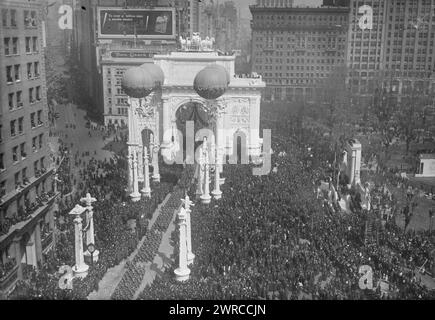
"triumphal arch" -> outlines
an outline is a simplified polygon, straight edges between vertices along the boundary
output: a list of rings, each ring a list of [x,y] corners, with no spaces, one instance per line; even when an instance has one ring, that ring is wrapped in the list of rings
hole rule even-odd
[[[139,68],[131,72],[127,71],[123,81],[123,89],[129,96],[129,133],[130,189],[135,195],[131,198],[140,198],[137,188],[134,187],[135,181],[144,181],[144,161],[149,161],[154,168],[153,179],[158,180],[158,162],[159,154],[165,159],[180,161],[175,154],[189,143],[186,139],[190,137],[185,127],[180,127],[180,119],[184,111],[186,121],[195,115],[201,120],[195,122],[196,141],[203,139],[197,127],[202,122],[201,129],[206,128],[214,134],[206,140],[215,144],[216,151],[223,159],[234,152],[234,139],[241,135],[245,137],[244,146],[249,157],[258,156],[262,153],[262,140],[260,132],[260,105],[262,90],[266,86],[261,77],[255,74],[235,75],[235,56],[212,50],[212,40],[202,40],[198,37],[188,41],[181,39],[182,49],[168,54],[154,56],[153,65],[147,64],[140,67],[144,70],[144,74],[139,74]],[[185,154],[181,162],[193,163],[194,159]],[[145,159],[145,146],[150,158]]]

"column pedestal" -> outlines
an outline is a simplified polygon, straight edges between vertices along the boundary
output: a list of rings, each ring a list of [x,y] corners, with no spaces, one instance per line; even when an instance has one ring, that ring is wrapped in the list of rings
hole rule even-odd
[[[187,265],[189,265],[193,264],[195,256],[192,251],[191,234],[191,228],[190,209],[186,210],[186,222],[187,226],[186,230],[187,242]]]
[[[75,225],[75,260],[76,264],[74,265],[72,269],[74,273],[74,277],[75,276],[83,278],[86,277],[89,266],[85,264],[84,259],[83,253],[82,220],[80,216],[82,214],[87,210],[79,205],[75,205],[77,206],[70,212],[71,215],[75,215],[74,223]]]
[[[196,195],[196,199],[199,200],[203,193],[202,183],[203,183],[202,175],[201,170],[201,164],[198,164],[197,175],[197,184]]]
[[[174,272],[176,276],[176,280],[180,282],[186,281],[189,280],[191,270],[188,268],[183,269],[177,268]]]
[[[186,237],[187,233],[186,214],[186,210],[182,207],[178,214],[179,224],[179,237],[180,241],[179,246],[179,266],[174,272],[177,281],[188,281],[190,274],[190,270],[187,266],[187,241]]]
[[[142,190],[141,191],[144,197],[150,198],[151,196],[151,192],[149,178],[149,167],[148,152],[147,147],[144,147],[144,160],[143,158],[144,166],[144,185]]]
[[[204,188],[204,192],[200,197],[202,203],[204,204],[208,204],[211,202],[211,198],[209,190],[209,168],[207,164],[205,166],[205,171],[204,176],[205,174]]]

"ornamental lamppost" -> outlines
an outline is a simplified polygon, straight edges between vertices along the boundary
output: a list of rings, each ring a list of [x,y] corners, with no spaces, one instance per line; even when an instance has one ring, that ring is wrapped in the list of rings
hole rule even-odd
[[[77,204],[69,214],[75,216],[74,222],[75,226],[75,261],[76,263],[72,269],[75,275],[79,277],[85,277],[89,268],[87,264],[84,262],[83,249],[82,225],[81,216],[87,209]]]
[[[197,184],[196,195],[197,199],[201,199],[200,198],[203,194],[203,179],[202,168],[204,164],[204,156],[203,145],[201,145],[200,148],[199,153],[200,151],[199,158],[199,162],[197,166]]]
[[[190,265],[193,263],[195,256],[192,251],[191,232],[191,209],[194,205],[187,194],[186,193],[185,199],[182,199],[182,201],[186,210],[186,232],[187,252],[187,264]]]
[[[221,180],[220,175],[220,165],[219,161],[218,156],[219,151],[218,150],[217,145],[212,144],[211,151],[215,153],[215,158],[214,156],[215,161],[214,166],[215,171],[214,173],[215,177],[214,178],[214,182],[215,186],[213,192],[212,190],[212,194],[215,200],[217,200],[221,199],[222,195],[222,193],[220,189]]]
[[[88,226],[86,232],[86,241],[87,249],[91,243],[94,247],[94,250],[92,254],[89,250],[85,251],[84,254],[85,257],[91,257],[91,261],[96,262],[98,261],[99,254],[99,250],[95,250],[95,239],[94,228],[93,213],[93,208],[92,204],[97,201],[95,198],[91,197],[90,193],[86,193],[86,197],[80,199],[80,201],[86,205],[87,213],[87,220]]]
[[[143,148],[143,154],[144,174],[144,183],[143,188],[141,191],[144,197],[150,198],[151,197],[151,193],[149,177],[149,164],[148,153],[148,149],[145,145]]]
[[[204,191],[202,195],[200,197],[202,203],[205,204],[209,204],[211,200],[210,192],[209,190],[210,178],[209,180],[210,167],[209,163],[210,161],[210,157],[207,144],[207,139],[208,138],[204,137],[203,147],[202,152],[203,150],[204,164]]]
[[[152,178],[154,182],[160,182],[159,165],[159,159],[158,155],[159,151],[159,146],[157,143],[153,134],[151,134],[150,137],[150,153],[152,157],[152,159],[153,173]]]
[[[178,214],[179,226],[179,240],[180,238],[179,247],[179,267],[173,271],[175,272],[176,280],[181,282],[189,279],[190,273],[190,269],[188,268],[187,255],[187,245],[186,234],[187,236],[186,210],[182,206]]]

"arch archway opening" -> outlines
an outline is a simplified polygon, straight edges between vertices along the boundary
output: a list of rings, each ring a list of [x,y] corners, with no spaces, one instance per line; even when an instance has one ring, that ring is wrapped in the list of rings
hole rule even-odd
[[[202,129],[208,129],[214,132],[214,121],[211,116],[208,112],[203,104],[199,102],[192,101],[181,105],[176,112],[176,123],[177,129],[181,131],[183,138],[183,159],[186,159],[186,149],[187,145],[186,140],[187,136],[186,129],[186,125],[187,121],[192,121],[194,124],[194,137],[196,137],[198,131]],[[200,140],[194,142],[194,151],[196,152],[197,148],[202,145],[202,139],[198,139]],[[171,138],[174,139],[174,136]]]

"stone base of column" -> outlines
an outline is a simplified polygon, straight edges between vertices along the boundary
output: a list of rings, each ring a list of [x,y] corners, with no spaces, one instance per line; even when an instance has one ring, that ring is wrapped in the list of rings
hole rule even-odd
[[[153,175],[152,178],[153,182],[158,182],[159,184],[160,180],[160,174],[155,174],[157,175]]]
[[[72,269],[73,273],[74,273],[74,277],[86,278],[88,272],[89,266],[84,263],[82,265],[78,266],[79,265],[74,265]]]
[[[136,192],[134,192],[130,194],[130,197],[133,202],[136,202],[140,200],[141,198],[141,194],[138,192],[134,193]]]
[[[91,255],[87,249],[84,253],[84,258],[86,263],[91,263]],[[93,263],[94,263],[98,262],[99,254],[99,250],[95,250],[92,256]]]
[[[181,281],[180,282],[189,280],[191,270],[188,268],[183,269],[177,268],[174,272],[177,281]]]
[[[218,200],[222,198],[222,192],[219,190],[213,190],[212,193],[213,198],[216,200]]]
[[[195,194],[196,194],[196,200],[200,200],[202,195],[202,193],[201,192],[197,190]]]
[[[189,265],[193,264],[195,257],[195,256],[192,252],[188,252],[187,255],[187,264]]]
[[[171,145],[170,143],[166,144],[162,144],[161,147],[161,154],[165,162],[166,161],[170,161],[172,158],[172,154],[170,149],[169,149]]]
[[[211,198],[210,194],[204,194],[200,196],[201,202],[204,204],[209,204],[211,202]]]
[[[150,198],[151,196],[151,189],[149,188],[145,188],[141,190],[142,196],[145,197]]]

